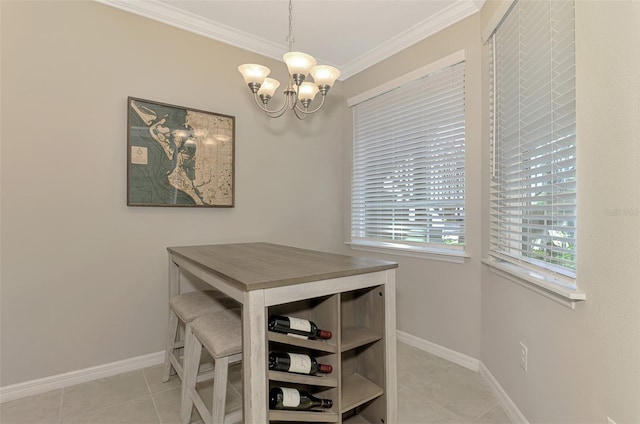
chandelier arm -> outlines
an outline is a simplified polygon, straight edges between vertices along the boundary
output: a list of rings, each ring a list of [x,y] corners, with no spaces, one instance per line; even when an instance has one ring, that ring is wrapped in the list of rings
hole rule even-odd
[[[259,108],[270,116],[270,117],[275,118],[282,116],[282,115],[287,109],[288,103],[288,99],[285,99],[285,101],[279,109],[275,110],[268,110],[267,106],[261,104],[261,101],[256,93],[254,93],[254,98],[256,103]]]
[[[297,109],[297,108],[299,97],[298,98],[300,86],[296,84],[295,85],[291,79],[290,81],[290,86],[293,86],[293,91],[291,92],[292,91],[289,92],[290,98],[292,97],[294,102],[290,103],[290,109],[293,110]]]
[[[311,111],[309,111],[296,107],[295,109],[302,113],[306,115],[312,114],[320,110],[324,104],[325,98],[325,97],[323,94],[322,99],[320,105],[315,109]]]
[[[293,53],[293,46],[294,42],[293,33],[292,0],[289,0],[289,24],[287,42],[288,40],[289,53],[285,54],[285,62],[287,66],[292,65],[292,72],[289,76],[289,83],[284,92],[285,98],[281,106],[274,110],[268,110],[268,104],[279,85],[277,81],[266,77],[270,71],[264,66],[252,64],[239,65],[238,69],[254,94],[255,103],[268,117],[275,118],[283,116],[287,109],[292,110],[298,119],[303,120],[307,115],[315,113],[323,107],[325,100],[325,96],[330,87],[328,83],[334,81],[339,75],[339,71],[335,68],[324,66],[323,72],[329,72],[328,76],[323,75],[320,81],[316,81],[318,90],[323,95],[319,106],[312,110],[307,110],[311,102],[307,86],[310,83],[304,83],[307,72],[302,64],[295,64],[299,58],[316,66],[316,59],[304,53]],[[305,86],[303,91],[305,98],[303,102],[299,97],[301,86]],[[262,94],[257,94],[263,84],[265,84]],[[319,92],[313,87],[314,98]],[[291,63],[287,60],[291,59]]]
[[[292,109],[297,119],[302,120],[304,120],[307,116],[307,114],[304,114],[304,113],[300,115],[299,112],[300,111],[297,107],[293,109]]]
[[[284,113],[289,109],[285,108],[281,108],[277,113],[275,112],[265,111],[268,117],[273,118],[278,118],[284,115]]]

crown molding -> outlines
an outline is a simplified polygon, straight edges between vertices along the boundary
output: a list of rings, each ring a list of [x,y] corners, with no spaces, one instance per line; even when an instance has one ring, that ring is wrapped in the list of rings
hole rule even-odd
[[[191,13],[161,2],[144,0],[135,1],[127,0],[94,0],[94,1],[157,21],[240,48],[277,60],[281,60],[283,55],[287,50],[286,46],[280,45],[212,20],[206,19]]]
[[[283,54],[287,52],[287,47],[236,29],[222,23],[207,19],[164,3],[148,0],[94,0],[94,1],[157,21],[240,48],[277,60],[281,60]],[[459,21],[479,11],[485,0],[458,0],[440,12],[417,24],[395,37],[353,60],[345,65],[333,64],[341,70],[340,80],[344,80],[364,70],[410,46]]]
[[[341,68],[341,79],[346,79],[364,70],[434,34],[479,11],[484,3],[484,0],[478,1],[459,0],[436,14],[413,26],[397,36],[378,46],[368,52],[353,60]]]

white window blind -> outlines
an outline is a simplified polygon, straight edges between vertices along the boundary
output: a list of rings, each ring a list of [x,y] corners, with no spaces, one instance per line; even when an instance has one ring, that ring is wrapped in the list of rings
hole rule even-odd
[[[494,33],[492,43],[492,133],[491,234],[491,253],[495,258],[551,274],[575,278],[576,258],[576,136],[574,3],[570,1],[538,1],[517,1]]]
[[[352,244],[377,244],[396,247],[435,245],[439,248],[463,249],[465,232],[465,66],[464,61],[438,70],[353,106],[354,134],[354,147],[352,193]]]

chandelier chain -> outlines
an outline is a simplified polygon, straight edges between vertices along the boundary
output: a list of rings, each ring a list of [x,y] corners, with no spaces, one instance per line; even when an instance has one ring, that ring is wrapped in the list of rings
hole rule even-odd
[[[265,66],[254,64],[241,64],[238,69],[252,93],[257,106],[271,118],[277,118],[283,115],[287,110],[291,110],[297,118],[302,120],[308,115],[317,112],[324,104],[326,94],[340,75],[340,71],[332,66],[318,65],[316,59],[308,54],[293,51],[293,46],[295,42],[293,35],[293,11],[292,0],[289,0],[288,16],[289,22],[287,39],[289,52],[282,56],[289,70],[289,80],[283,91],[285,98],[280,108],[270,110],[267,106],[280,84],[277,80],[267,77],[271,71]],[[308,108],[319,92],[322,97],[319,105],[313,109]],[[314,78],[312,82],[306,77],[310,75]]]
[[[293,47],[294,39],[292,33],[292,0],[289,0],[289,27],[288,29],[289,31],[287,39],[288,41],[288,51],[291,52],[293,51]]]

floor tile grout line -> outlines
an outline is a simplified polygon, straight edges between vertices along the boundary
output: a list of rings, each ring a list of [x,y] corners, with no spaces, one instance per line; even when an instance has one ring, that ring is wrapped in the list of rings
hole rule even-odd
[[[474,421],[461,416],[457,413],[441,403],[435,399],[431,399],[428,397],[414,391],[415,395],[416,395],[428,402],[434,403],[440,407],[444,409],[455,416],[455,417],[460,418],[460,424],[472,424]],[[411,391],[411,385],[406,385],[403,390]]]
[[[146,386],[154,408],[154,410],[158,419],[159,424],[163,424],[163,422],[159,412],[152,392],[145,372],[142,368],[143,377],[145,381]]]
[[[434,403],[463,420],[465,420],[460,422],[471,423],[469,424],[475,423],[481,418],[492,410],[498,406],[502,407],[500,403],[496,398],[495,401],[488,409],[481,413],[477,416],[473,418],[466,418],[460,415],[455,411],[449,408],[438,400],[430,398],[420,393],[416,393],[416,395],[423,399]],[[398,393],[405,390],[410,391],[413,386],[426,385],[430,384],[427,382],[423,384],[416,383],[405,385],[402,389],[398,388]],[[447,369],[450,367],[445,367],[443,371]]]
[[[490,412],[498,406],[500,406],[500,402],[496,399],[496,403],[494,404],[485,411],[485,412],[474,418],[472,422],[475,423],[479,421],[479,420]]]
[[[62,419],[63,415],[63,407],[65,390],[64,386],[61,390],[61,396],[59,410],[58,423],[61,424],[63,423]]]
[[[150,391],[150,393],[152,396],[161,394],[177,389],[181,388],[181,386],[178,386],[174,387],[169,387],[154,391]],[[0,0],[1,1],[3,0]]]
[[[444,366],[436,368],[419,378],[410,378],[411,384],[402,384],[402,379],[398,383],[398,390],[400,397],[420,388],[419,392],[412,396],[412,402],[422,403],[426,400],[434,403],[433,408],[443,408],[442,413],[450,413],[458,417],[456,424],[504,423],[510,423],[509,419],[502,404],[495,396],[484,398],[483,404],[478,404],[479,408],[475,408],[466,412],[475,412],[486,408],[486,411],[475,417],[468,416],[464,417],[434,399],[431,394],[436,395],[440,385],[448,387],[442,376],[447,370],[454,371],[460,366],[452,362]],[[118,402],[86,411],[73,411],[68,409],[74,405],[73,390],[69,390],[72,386],[60,389],[60,394],[56,396],[58,405],[52,404],[53,408],[59,408],[50,412],[51,422],[65,423],[83,416],[91,416],[92,411],[104,417],[107,407],[116,410],[124,405],[130,404],[135,402],[148,408],[147,397],[150,397],[156,415],[149,417],[149,422],[163,424],[163,419],[160,415],[160,408],[166,409],[162,397],[157,397],[174,390],[180,390],[180,386],[171,388],[158,383],[157,370],[141,369],[143,376],[147,393],[142,395],[141,385],[133,396]],[[487,383],[474,377],[475,373],[459,372],[456,379],[461,378],[455,386],[462,384],[460,388],[463,392],[451,392],[452,398],[459,398],[459,394],[465,393],[467,384],[473,387],[485,387]],[[230,393],[238,394],[242,400],[242,385],[229,384],[233,387]],[[422,359],[412,357],[410,362]],[[25,424],[25,421],[10,421],[17,423]],[[425,413],[429,411],[429,405],[424,405],[428,409],[424,409]],[[137,409],[133,406],[125,407],[132,410]],[[438,380],[430,380],[435,376],[439,376]],[[197,421],[191,424],[202,424],[202,421]],[[430,362],[430,356],[423,360]],[[473,397],[473,392],[468,395]],[[177,382],[172,379],[174,385]],[[456,405],[450,405],[455,409]],[[152,393],[152,389],[157,391]]]
[[[123,405],[128,403],[132,403],[140,400],[146,397],[153,398],[149,393],[142,395],[133,397],[123,401],[93,409],[88,410],[79,412],[80,413],[75,413],[66,418],[73,418],[79,415],[97,412],[110,408]]]
[[[119,402],[109,405],[99,407],[94,409],[90,409],[85,411],[80,411],[72,414],[69,418],[79,415],[88,413],[96,411],[100,411],[111,407],[121,405],[141,399],[147,396],[151,397],[147,386],[147,394],[143,395],[135,396]],[[112,376],[100,378],[96,380],[92,381],[69,386],[65,389],[68,389],[96,382],[103,381],[126,374],[132,374],[137,372],[141,373],[146,384],[146,380],[143,369],[135,370],[126,372]],[[64,415],[61,410],[61,424],[63,421]]]

